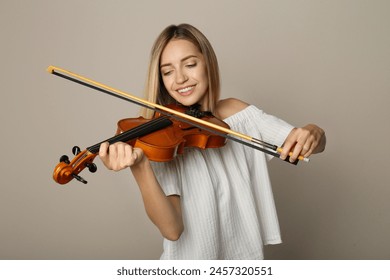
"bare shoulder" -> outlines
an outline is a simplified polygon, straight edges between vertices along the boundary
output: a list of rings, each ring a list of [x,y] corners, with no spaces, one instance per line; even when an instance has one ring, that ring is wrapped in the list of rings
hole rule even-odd
[[[226,99],[220,100],[217,105],[216,110],[217,117],[218,117],[223,120],[237,113],[246,108],[246,107],[250,105],[238,99],[234,98],[228,98]]]

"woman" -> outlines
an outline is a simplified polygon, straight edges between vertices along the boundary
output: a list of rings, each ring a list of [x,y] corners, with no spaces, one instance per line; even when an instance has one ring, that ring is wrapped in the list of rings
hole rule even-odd
[[[148,216],[158,228],[164,238],[164,251],[160,259],[263,259],[263,244],[275,244],[281,242],[279,227],[267,167],[267,155],[229,140],[223,148],[202,150],[194,148],[188,149],[184,155],[176,157],[173,161],[165,163],[150,162],[141,150],[124,143],[102,144],[99,155],[105,166],[109,169],[118,171],[130,167],[140,189]],[[295,128],[282,120],[267,114],[254,106],[235,98],[219,100],[220,90],[218,63],[212,47],[206,37],[193,26],[186,24],[168,26],[156,40],[152,50],[146,89],[147,97],[150,101],[165,105],[172,103],[179,103],[185,106],[199,105],[202,111],[210,111],[217,117],[225,121],[234,130],[279,146],[283,145],[282,159],[286,158],[291,151],[290,161],[295,161],[300,154],[306,157],[324,150],[326,140],[324,131],[316,125],[311,124],[301,128]],[[145,111],[144,116],[150,116],[150,112]]]

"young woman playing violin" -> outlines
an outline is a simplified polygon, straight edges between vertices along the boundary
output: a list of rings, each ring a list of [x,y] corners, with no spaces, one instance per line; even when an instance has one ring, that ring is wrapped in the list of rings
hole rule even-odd
[[[179,156],[168,162],[151,162],[144,154],[142,150],[121,142],[110,145],[106,143],[101,144],[99,154],[102,161],[108,169],[118,171],[130,167],[140,189],[147,214],[153,223],[157,226],[164,238],[164,249],[161,259],[263,259],[263,244],[276,244],[281,242],[280,232],[266,162],[269,156],[233,141],[228,141],[223,148],[205,150],[190,148],[183,156]],[[296,128],[282,120],[267,114],[254,106],[234,98],[219,100],[220,90],[218,63],[212,47],[204,35],[191,25],[182,24],[177,26],[169,26],[159,35],[152,49],[146,91],[148,100],[163,105],[177,103],[187,106],[199,104],[201,111],[210,111],[216,117],[225,121],[232,129],[284,147],[280,157],[284,160],[290,153],[290,161],[295,161],[299,155],[306,157],[324,151],[326,139],[324,131],[313,123],[300,128]],[[150,112],[144,111],[144,117],[150,117]]]

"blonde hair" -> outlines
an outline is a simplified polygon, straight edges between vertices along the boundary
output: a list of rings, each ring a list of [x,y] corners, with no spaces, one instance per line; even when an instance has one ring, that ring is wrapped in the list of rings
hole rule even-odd
[[[160,70],[160,61],[161,55],[168,42],[174,39],[183,39],[192,42],[204,56],[208,78],[209,86],[207,95],[208,105],[207,111],[214,112],[218,100],[220,96],[220,82],[218,62],[214,51],[208,39],[197,29],[191,25],[187,24],[181,24],[179,25],[171,25],[165,28],[157,38],[152,48],[151,53],[145,89],[145,97],[148,101],[162,105],[165,105],[176,102],[169,94],[164,86]],[[144,108],[142,111],[142,115],[147,118],[151,118],[154,112],[149,109]]]

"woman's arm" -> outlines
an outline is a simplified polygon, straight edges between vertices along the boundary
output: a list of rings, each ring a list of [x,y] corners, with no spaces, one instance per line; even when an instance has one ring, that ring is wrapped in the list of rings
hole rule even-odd
[[[104,165],[111,170],[118,171],[130,167],[131,170],[139,186],[143,199],[146,212],[153,223],[157,226],[164,237],[170,240],[178,240],[184,229],[181,212],[180,197],[175,195],[171,196],[166,196],[156,178],[149,161],[141,149],[134,148],[125,143],[119,142],[114,144],[103,143],[100,148],[99,155]]]
[[[291,151],[292,153],[289,160],[292,162],[295,162],[299,155],[303,155],[304,157],[308,157],[312,154],[318,153],[324,151],[326,144],[326,138],[324,130],[314,124],[309,124],[301,128],[295,128],[290,132],[285,141],[283,145],[283,151],[279,157],[284,160],[288,156]],[[222,100],[218,103],[216,112],[221,119],[224,119],[246,108],[248,104],[238,99],[232,98],[227,98],[229,99]]]

